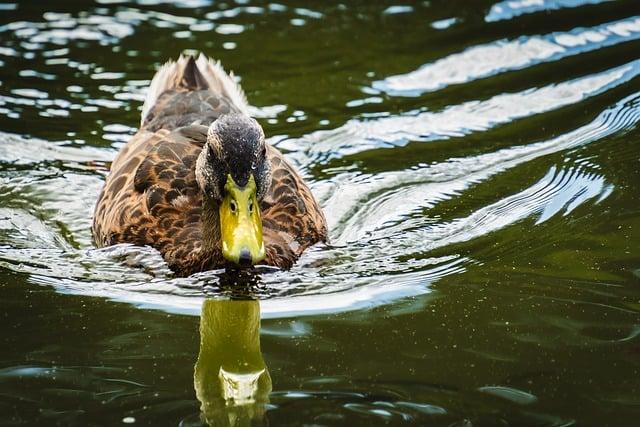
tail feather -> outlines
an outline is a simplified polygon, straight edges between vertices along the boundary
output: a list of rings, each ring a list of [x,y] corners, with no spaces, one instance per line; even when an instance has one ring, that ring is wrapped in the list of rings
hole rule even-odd
[[[199,90],[208,88],[208,83],[203,75],[199,70],[194,57],[189,55],[181,71],[176,77],[178,84],[188,90]]]
[[[226,73],[220,62],[207,57],[201,53],[197,59],[193,56],[185,56],[181,55],[177,61],[168,61],[157,71],[152,80],[142,109],[141,120],[143,125],[147,116],[162,93],[169,90],[199,90],[208,89],[227,98],[242,112],[248,113],[248,105],[245,94],[239,84],[235,81],[233,72]]]

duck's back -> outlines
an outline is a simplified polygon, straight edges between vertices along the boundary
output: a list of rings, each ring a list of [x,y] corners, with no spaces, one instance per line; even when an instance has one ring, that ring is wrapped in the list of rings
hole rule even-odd
[[[218,64],[201,55],[198,59],[191,57],[183,57],[162,67],[153,78],[142,112],[141,128],[116,156],[96,206],[93,225],[94,238],[98,246],[126,243],[151,246],[159,250],[172,269],[180,274],[187,274],[221,266],[224,262],[219,251],[204,252],[202,238],[202,195],[195,177],[195,164],[205,142],[208,126],[219,117],[230,112],[246,113],[248,107],[242,90]],[[321,211],[307,186],[277,150],[268,146],[268,157],[272,167],[272,187],[261,205],[268,264],[288,268],[308,246],[326,239],[326,224]]]

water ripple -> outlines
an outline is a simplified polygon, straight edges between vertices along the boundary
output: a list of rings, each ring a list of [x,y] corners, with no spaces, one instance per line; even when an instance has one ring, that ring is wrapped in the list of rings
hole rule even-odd
[[[380,225],[392,223],[405,219],[416,210],[424,207],[433,208],[436,203],[450,198],[499,173],[540,157],[586,144],[633,126],[640,120],[640,92],[622,100],[613,107],[604,111],[590,123],[571,132],[546,141],[511,147],[475,156],[451,159],[447,161],[401,171],[379,173],[375,175],[366,175],[353,172],[345,172],[333,177],[331,182],[317,187],[318,193],[326,200],[325,208],[334,240],[343,243],[358,240],[375,231],[377,235],[384,232]],[[401,202],[405,200],[412,200],[411,204]]]
[[[475,100],[448,107],[439,112],[416,112],[365,121],[353,119],[341,127],[330,131],[319,131],[299,140],[285,140],[276,145],[296,152],[292,156],[301,165],[321,162],[377,148],[388,148],[405,145],[411,141],[430,141],[468,135],[474,132],[485,131],[516,120],[559,109],[579,102],[626,83],[640,74],[640,59],[627,64],[598,73],[575,79],[538,88],[532,88],[521,92],[500,94],[483,101]]]
[[[590,27],[480,44],[430,63],[413,72],[359,85],[367,95],[365,99],[341,99],[338,108],[380,109],[381,113],[365,113],[332,130],[317,131],[295,139],[274,131],[273,141],[305,172],[329,219],[331,244],[308,251],[290,272],[261,268],[251,283],[267,318],[343,311],[370,307],[430,292],[433,281],[464,271],[479,261],[466,249],[477,240],[527,221],[534,227],[543,222],[561,223],[565,216],[580,217],[584,206],[597,205],[622,187],[598,166],[598,159],[576,161],[559,154],[635,127],[640,119],[640,93],[635,93],[603,111],[594,120],[572,131],[536,141],[490,143],[473,147],[462,157],[454,156],[429,163],[423,158],[408,158],[398,171],[391,162],[384,172],[368,173],[359,168],[359,160],[374,154],[379,160],[394,155],[393,148],[413,142],[439,141],[448,148],[469,136],[489,140],[507,123],[545,121],[543,115],[602,95],[602,101],[628,93],[640,73],[640,60],[542,85],[532,80],[526,89],[508,93],[492,93],[480,99],[472,89],[470,98],[434,111],[403,99],[384,97],[379,88],[391,95],[414,95],[570,57],[640,39],[640,17],[631,17]],[[0,27],[4,37],[0,55],[23,79],[2,85],[0,115],[16,127],[32,118],[47,117],[39,122],[61,128],[57,142],[0,132],[0,266],[27,276],[32,283],[52,286],[60,292],[94,295],[175,312],[199,314],[204,296],[227,297],[229,277],[219,270],[182,278],[173,277],[156,251],[129,245],[93,250],[90,228],[93,206],[108,167],[117,150],[135,131],[125,111],[132,117],[149,81],[123,64],[115,68],[96,62],[96,56],[76,56],[75,48],[102,47],[117,54],[140,28],[166,29],[173,38],[191,37],[192,32],[207,32],[222,43],[255,30],[240,15],[281,14],[282,20],[296,26],[311,20],[332,19],[332,13],[284,6],[227,5],[189,17],[189,11],[149,10],[144,0],[138,6],[99,7],[79,14],[45,12],[41,22],[17,21]],[[308,117],[322,115],[311,107],[272,102],[272,106],[252,110],[269,125],[278,125],[277,115],[288,114],[287,122],[307,122]],[[528,162],[535,163],[535,174],[505,188],[506,175],[522,169]],[[95,118],[79,136],[76,110]],[[401,8],[391,9],[397,16],[383,18],[387,24],[413,16]],[[525,2],[501,2],[503,8],[526,10]],[[351,405],[350,411],[372,409]],[[474,191],[492,196],[470,197]],[[141,53],[130,49],[125,51],[133,57]],[[72,80],[62,79],[67,72],[74,74]],[[156,51],[148,54],[156,62]]]
[[[450,55],[433,63],[427,64],[412,72],[388,77],[373,84],[373,88],[394,96],[418,96],[424,93],[438,90],[451,85],[467,83],[479,79],[497,75],[504,72],[523,69],[541,63],[550,62],[634,40],[640,39],[640,17],[633,17],[588,28],[577,28],[567,32],[556,32],[544,35],[530,36],[522,36],[514,40],[502,40],[469,48],[462,52]]]
[[[504,20],[508,20],[521,15],[526,14],[549,11],[567,8],[574,8],[591,4],[598,4],[613,1],[611,0],[505,0],[497,3],[492,6],[485,18],[485,22],[492,22]]]
[[[350,310],[383,304],[399,298],[428,293],[430,283],[444,276],[464,271],[472,260],[454,253],[440,257],[429,256],[430,251],[481,237],[538,214],[538,223],[562,212],[566,215],[591,199],[596,203],[610,194],[614,187],[600,174],[587,170],[588,164],[560,168],[553,166],[539,181],[520,192],[478,209],[469,215],[446,222],[434,222],[424,215],[410,217],[410,210],[435,204],[484,181],[496,174],[548,154],[577,147],[633,126],[640,120],[640,93],[624,99],[600,115],[590,124],[552,140],[508,148],[477,156],[456,159],[415,170],[377,175],[342,184],[340,188],[349,188],[355,193],[394,196],[396,188],[408,188],[397,197],[414,197],[415,205],[397,204],[396,217],[380,215],[374,210],[360,217],[360,224],[347,220],[358,216],[348,210],[368,209],[367,204],[334,191],[334,197],[325,199],[324,206],[329,218],[337,218],[334,240],[344,245],[310,250],[291,271],[263,274],[260,279],[263,301],[262,310],[265,317],[278,317]],[[219,272],[209,272],[180,279],[168,277],[157,254],[140,252],[138,248],[126,245],[102,250],[75,250],[38,240],[39,244],[21,248],[3,247],[0,256],[6,268],[31,273],[31,282],[55,286],[59,291],[100,296],[174,312],[199,314],[204,287],[213,290],[222,277]],[[132,260],[128,273],[123,274],[122,258]],[[347,199],[351,204],[345,213],[338,212]],[[10,225],[11,230],[24,228]]]

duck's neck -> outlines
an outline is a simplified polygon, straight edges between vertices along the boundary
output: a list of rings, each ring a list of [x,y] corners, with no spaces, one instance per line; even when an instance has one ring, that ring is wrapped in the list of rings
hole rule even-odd
[[[202,215],[202,224],[203,248],[205,253],[213,255],[221,253],[221,240],[220,221],[219,204],[213,199],[204,194],[203,198]]]

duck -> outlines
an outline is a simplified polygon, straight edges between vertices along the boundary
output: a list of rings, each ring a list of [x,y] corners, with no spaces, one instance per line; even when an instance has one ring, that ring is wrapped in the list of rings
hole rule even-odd
[[[158,69],[151,81],[142,109],[140,128],[115,156],[96,203],[93,217],[92,232],[96,246],[103,247],[124,243],[152,247],[159,251],[170,269],[180,277],[220,268],[242,269],[262,264],[289,270],[309,246],[327,241],[327,223],[321,208],[301,175],[279,150],[265,141],[265,134],[260,124],[253,118],[244,92],[232,73],[227,73],[219,62],[202,55],[181,55],[176,61],[170,60]]]

